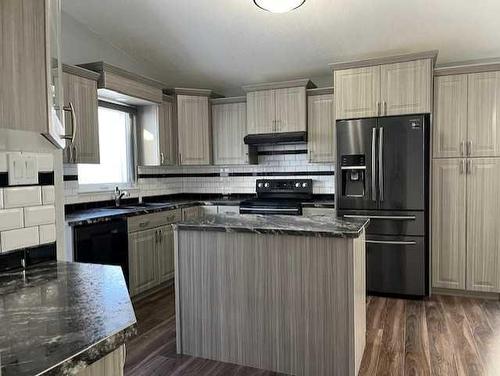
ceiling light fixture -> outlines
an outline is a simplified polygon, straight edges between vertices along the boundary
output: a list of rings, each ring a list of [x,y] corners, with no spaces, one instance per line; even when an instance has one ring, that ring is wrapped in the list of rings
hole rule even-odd
[[[296,9],[305,3],[305,0],[254,0],[255,5],[256,5],[260,8],[273,13],[285,13]]]

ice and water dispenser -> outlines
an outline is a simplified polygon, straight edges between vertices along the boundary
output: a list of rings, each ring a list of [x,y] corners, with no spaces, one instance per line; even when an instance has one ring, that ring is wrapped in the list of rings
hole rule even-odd
[[[341,158],[342,194],[343,197],[364,197],[366,188],[365,186],[366,180],[366,169],[365,154],[353,154],[351,155],[342,155]]]

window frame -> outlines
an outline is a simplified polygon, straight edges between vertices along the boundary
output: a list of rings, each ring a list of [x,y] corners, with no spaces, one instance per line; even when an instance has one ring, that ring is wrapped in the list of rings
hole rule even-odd
[[[98,108],[100,107],[123,112],[128,113],[130,120],[130,134],[129,134],[131,145],[131,156],[132,160],[130,164],[130,181],[126,183],[113,183],[91,184],[79,184],[78,192],[83,194],[88,193],[93,193],[114,192],[116,186],[120,189],[128,189],[130,190],[137,189],[138,185],[137,178],[137,162],[138,158],[137,139],[137,107],[127,106],[99,99],[98,102]],[[99,148],[100,144],[101,140],[99,140]]]

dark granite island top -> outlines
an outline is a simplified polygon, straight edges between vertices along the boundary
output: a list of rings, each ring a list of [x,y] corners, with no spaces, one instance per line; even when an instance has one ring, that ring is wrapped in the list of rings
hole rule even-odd
[[[119,267],[65,262],[48,262],[25,271],[0,273],[0,376],[57,375],[75,375],[80,370],[109,354],[122,345],[126,339],[134,335],[136,319],[122,272]]]
[[[174,224],[174,228],[182,230],[216,231],[229,232],[241,232],[261,234],[281,234],[311,236],[322,237],[348,237],[355,238],[361,235],[365,227],[368,223],[370,219],[343,219],[335,217],[325,216],[295,216],[273,215],[256,215],[246,214],[242,215],[232,214],[222,214],[218,215],[212,215],[194,219]]]

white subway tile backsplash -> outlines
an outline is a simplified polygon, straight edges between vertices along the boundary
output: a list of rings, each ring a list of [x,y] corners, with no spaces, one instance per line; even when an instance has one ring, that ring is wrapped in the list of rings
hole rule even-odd
[[[8,171],[8,167],[7,154],[9,153],[4,152],[0,152],[0,172],[6,172]]]
[[[13,208],[31,206],[40,205],[42,204],[41,191],[41,186],[31,186],[29,187],[12,187],[4,188],[4,207],[8,209],[9,208]]]
[[[44,205],[50,204],[54,204],[55,200],[55,190],[54,186],[43,186],[42,189],[42,201]]]
[[[55,207],[52,205],[46,205],[48,206],[26,207],[24,209],[24,216],[25,226],[29,227],[34,226],[46,224],[51,224],[55,223]]]
[[[29,227],[25,228],[0,232],[1,251],[6,252],[11,251],[17,249],[30,247],[34,246],[39,245],[39,231],[38,227]]]
[[[50,154],[37,154],[38,163],[38,167],[40,172],[52,172],[54,169],[54,165],[53,156]]]
[[[40,244],[43,244],[52,243],[56,241],[56,228],[55,224],[52,224],[48,225],[43,225],[39,227],[39,232]]]
[[[22,207],[17,209],[12,209],[0,210],[0,231],[10,230],[22,228],[24,226],[23,215],[23,211]]]

